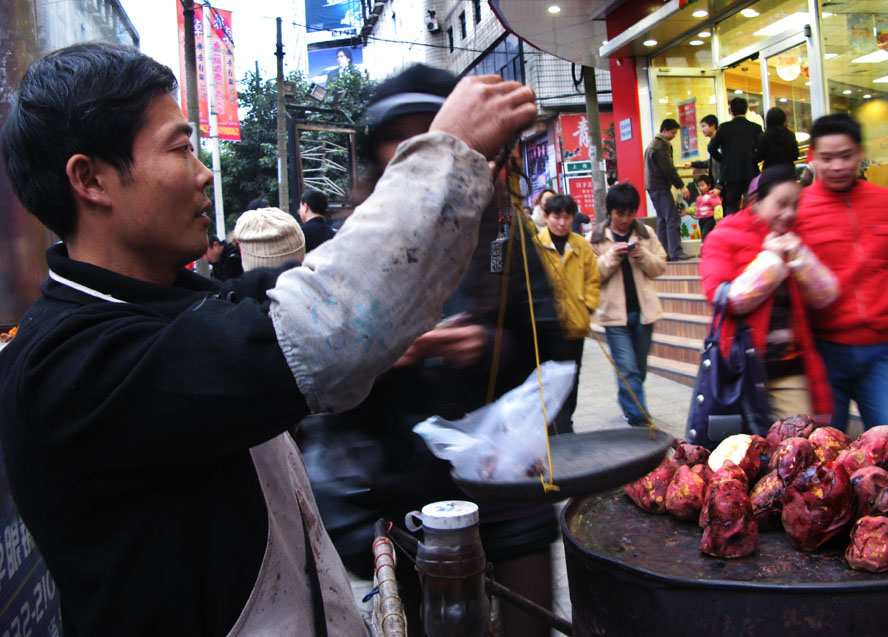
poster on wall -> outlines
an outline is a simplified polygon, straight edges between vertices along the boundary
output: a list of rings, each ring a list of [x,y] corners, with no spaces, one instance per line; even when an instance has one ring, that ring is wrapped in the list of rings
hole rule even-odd
[[[219,10],[209,8],[211,29],[210,33],[215,101],[218,124],[218,135],[221,140],[239,141],[241,137],[238,110],[234,55],[234,44],[232,28],[232,16],[230,11]]]
[[[569,193],[577,203],[578,211],[590,217],[590,219],[595,219],[594,200],[594,188],[593,181],[591,176],[583,176],[581,177],[567,177],[567,184]]]
[[[195,4],[194,9],[194,26],[195,48],[197,67],[197,85],[200,121],[199,126],[202,136],[208,135],[209,131],[207,74],[211,63],[204,45],[204,23],[202,6]],[[188,119],[188,107],[186,93],[185,46],[185,37],[184,20],[182,3],[178,0],[172,0],[176,3],[177,15],[180,67],[180,98],[179,102],[184,116]]]
[[[550,176],[549,173],[549,158],[547,138],[544,135],[534,140],[528,141],[525,145],[525,168],[531,182],[531,190],[528,203],[532,201],[540,191],[547,187]]]
[[[696,119],[696,98],[692,98],[678,104],[680,132],[681,134],[681,158],[685,159],[699,155]]]
[[[350,66],[355,69],[363,72],[363,50],[361,46],[355,44],[355,40],[349,38],[345,40],[320,43],[308,45],[308,54],[309,76],[310,81],[322,86],[326,86],[327,82],[337,77],[342,70]]]

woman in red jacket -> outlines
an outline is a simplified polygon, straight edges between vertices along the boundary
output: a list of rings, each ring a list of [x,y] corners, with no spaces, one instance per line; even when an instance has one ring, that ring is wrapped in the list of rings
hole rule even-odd
[[[704,246],[700,270],[703,291],[711,303],[721,283],[730,283],[728,308],[729,316],[722,330],[722,352],[728,355],[736,324],[730,315],[739,316],[751,328],[753,344],[764,361],[772,410],[777,418],[805,413],[827,424],[833,408],[824,366],[815,349],[806,311],[824,307],[833,301],[839,292],[836,277],[791,230],[801,189],[792,167],[780,165],[767,169],[761,174],[757,188],[757,199],[751,206],[723,220],[710,234]]]

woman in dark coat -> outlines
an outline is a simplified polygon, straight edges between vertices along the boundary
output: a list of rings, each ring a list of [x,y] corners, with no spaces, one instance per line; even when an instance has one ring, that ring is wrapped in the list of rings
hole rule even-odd
[[[794,132],[786,126],[786,113],[781,109],[775,106],[766,113],[766,128],[759,138],[755,161],[763,163],[762,170],[778,164],[793,165],[799,156],[799,148]]]

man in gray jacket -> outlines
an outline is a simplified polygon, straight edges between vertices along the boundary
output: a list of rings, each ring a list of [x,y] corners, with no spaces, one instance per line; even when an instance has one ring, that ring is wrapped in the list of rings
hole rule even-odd
[[[657,234],[661,244],[665,247],[670,261],[690,259],[682,250],[679,230],[680,218],[670,185],[680,189],[686,198],[689,194],[677,172],[673,160],[673,151],[671,142],[677,134],[680,126],[676,120],[667,118],[661,124],[660,131],[646,148],[644,157],[645,179],[645,187],[654,205],[657,217]]]

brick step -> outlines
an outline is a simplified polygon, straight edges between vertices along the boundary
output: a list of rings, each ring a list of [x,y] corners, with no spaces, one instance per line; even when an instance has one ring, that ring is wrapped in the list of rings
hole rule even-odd
[[[667,269],[665,275],[672,276],[699,276],[699,259],[694,259],[692,260],[667,262]]]
[[[701,339],[690,338],[660,334],[654,334],[652,340],[650,355],[692,365],[698,365],[700,361],[700,356],[702,351],[703,343]]]
[[[664,377],[687,386],[693,387],[696,377],[698,369],[698,364],[684,363],[664,358],[653,356],[648,356],[648,371]]]
[[[709,333],[710,317],[686,314],[674,313],[664,313],[662,317],[654,325],[654,333],[697,339],[703,340]]]
[[[677,276],[665,275],[654,279],[655,288],[658,293],[687,294],[702,294],[702,290],[699,277],[691,275],[681,275]]]
[[[711,318],[712,314],[712,308],[706,299],[702,294],[659,293],[658,297],[665,313],[690,315]]]

